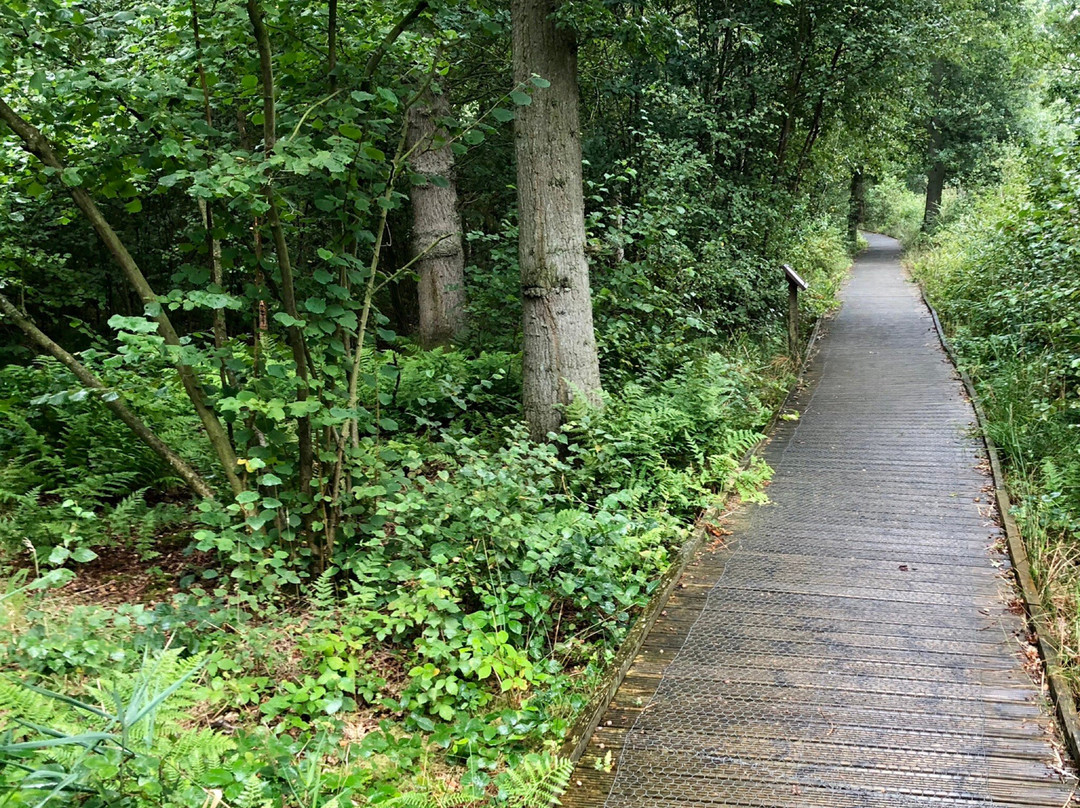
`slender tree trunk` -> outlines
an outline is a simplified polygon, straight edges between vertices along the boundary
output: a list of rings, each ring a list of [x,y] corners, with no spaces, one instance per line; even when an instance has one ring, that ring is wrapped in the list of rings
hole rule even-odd
[[[551,84],[534,92],[532,104],[518,108],[515,129],[520,236],[519,249],[523,303],[523,397],[525,418],[533,439],[542,440],[562,423],[559,405],[567,405],[578,392],[598,404],[601,386],[586,258],[576,49],[571,32],[555,26],[556,0],[511,0],[514,79],[526,83],[535,73]]]
[[[263,103],[264,154],[268,159],[276,147],[276,116],[275,89],[269,35],[263,20],[263,12],[258,0],[247,0],[247,9],[259,55]],[[267,220],[272,234],[281,281],[281,297],[286,313],[295,320],[300,319],[296,301],[292,266],[276,197],[268,181],[263,190],[268,206]],[[298,448],[298,484],[301,494],[307,494],[314,474],[314,450],[310,416],[302,415],[297,418]],[[297,398],[300,403],[308,400],[309,391],[308,355],[303,333],[295,323],[287,329],[291,349],[298,379]]]
[[[205,239],[212,283],[224,290],[220,241],[214,237],[214,220],[212,208],[207,200],[199,199],[198,204],[201,218],[206,232]],[[198,8],[198,0],[191,0],[191,21],[197,64],[197,72],[203,98],[204,116],[208,129],[213,127],[213,122],[210,92],[204,65]],[[213,313],[212,328],[215,347],[219,354],[221,383],[223,389],[229,384],[235,387],[235,375],[228,371],[223,350],[228,337],[224,308],[214,308]],[[208,148],[208,167],[211,165]]]
[[[773,183],[781,176],[796,118],[798,112],[797,108],[802,89],[803,77],[808,65],[813,29],[809,10],[802,5],[799,15],[799,33],[797,42],[799,57],[797,65],[789,80],[786,90],[786,99],[779,138],[775,151],[775,164],[773,176]]]
[[[70,187],[69,193],[76,205],[88,220],[145,306],[157,312],[153,318],[158,323],[158,330],[166,346],[176,352],[175,366],[178,376],[204,427],[234,494],[241,494],[246,488],[237,473],[237,460],[230,440],[221,422],[205,401],[202,388],[192,367],[184,361],[179,336],[137,263],[87,192],[82,187]],[[39,158],[43,164],[62,172],[65,167],[52,145],[42,133],[15,113],[4,101],[0,98],[0,117],[23,141],[25,150]]]
[[[214,499],[214,491],[201,475],[167,445],[115,394],[111,396],[103,396],[99,399],[108,408],[141,440],[171,468],[188,486],[197,495],[204,498]],[[86,367],[38,328],[14,306],[6,296],[0,294],[0,310],[40,348],[54,357],[70,370],[82,384],[89,388],[100,391],[109,391],[108,387]]]
[[[438,119],[446,114],[448,105],[445,96],[428,91],[408,112],[408,149],[412,155],[410,162],[413,171],[430,179],[426,184],[411,186],[410,193],[413,219],[412,246],[413,256],[421,256],[417,261],[420,341],[427,348],[451,343],[463,335],[466,328],[466,298],[464,282],[464,258],[454,170],[454,156],[445,130],[438,126]],[[446,185],[436,185],[430,178],[442,178]]]
[[[848,227],[848,241],[853,250],[858,242],[858,227],[865,217],[865,195],[866,185],[865,176],[861,167],[857,167],[852,173],[849,198]]]

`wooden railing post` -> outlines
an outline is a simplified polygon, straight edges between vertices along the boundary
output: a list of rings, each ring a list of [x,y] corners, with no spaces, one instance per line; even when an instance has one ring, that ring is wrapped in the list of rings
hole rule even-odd
[[[798,362],[799,350],[798,307],[798,292],[808,289],[808,284],[795,271],[790,265],[784,264],[783,268],[788,282],[788,303],[787,322],[789,355],[794,362]]]

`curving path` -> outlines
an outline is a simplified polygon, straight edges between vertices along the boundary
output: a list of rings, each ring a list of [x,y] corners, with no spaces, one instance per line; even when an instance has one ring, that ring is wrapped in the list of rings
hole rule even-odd
[[[794,403],[800,420],[782,421],[765,455],[776,471],[768,505],[743,508],[728,526],[734,531],[726,545],[700,555],[654,628],[576,770],[564,807],[651,808],[686,806],[1053,806],[1069,805],[1074,784],[1060,769],[1047,704],[1024,667],[1023,623],[1009,604],[1015,597],[1005,578],[979,445],[970,435],[974,416],[915,287],[904,279],[895,240],[870,235],[871,248],[857,262],[840,311],[808,373],[805,390]]]

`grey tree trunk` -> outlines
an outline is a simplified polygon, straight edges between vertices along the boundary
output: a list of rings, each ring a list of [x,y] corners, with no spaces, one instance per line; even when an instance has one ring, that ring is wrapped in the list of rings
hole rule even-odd
[[[448,104],[444,95],[429,92],[408,111],[408,148],[413,152],[409,162],[413,172],[428,178],[427,184],[411,186],[410,193],[413,220],[411,245],[418,272],[419,332],[421,344],[427,348],[450,344],[464,335],[467,326],[464,257],[454,169],[454,155],[447,141],[448,133],[438,125],[438,119],[447,114]],[[439,185],[431,178],[441,178]]]
[[[523,398],[525,418],[533,439],[542,440],[561,425],[561,408],[580,393],[598,404],[601,386],[586,259],[576,49],[571,32],[557,28],[553,18],[557,0],[511,0],[514,79],[521,84],[536,74],[551,84],[534,92],[531,105],[518,107],[515,128],[520,235],[519,250],[523,304]]]

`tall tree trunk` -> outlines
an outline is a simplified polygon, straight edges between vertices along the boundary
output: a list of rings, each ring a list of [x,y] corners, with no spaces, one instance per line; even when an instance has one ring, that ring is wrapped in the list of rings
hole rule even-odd
[[[862,167],[857,167],[852,173],[850,187],[848,221],[848,241],[853,250],[858,242],[858,227],[865,217],[865,196],[866,182]]]
[[[445,130],[438,126],[438,119],[446,115],[449,107],[445,95],[428,92],[408,111],[408,149],[412,154],[410,162],[412,171],[429,179],[426,184],[411,186],[410,193],[413,220],[411,244],[418,271],[419,334],[422,345],[427,348],[451,343],[463,335],[466,327],[466,298],[464,282],[464,258],[454,170],[454,156]],[[446,183],[435,184],[431,178],[440,178]]]
[[[598,404],[601,385],[594,330],[585,239],[576,48],[571,32],[555,26],[556,0],[511,0],[514,81],[524,83],[537,74],[551,84],[534,92],[532,103],[518,108],[515,129],[519,215],[519,254],[523,303],[523,397],[525,418],[533,439],[542,440],[562,423],[559,405],[567,404],[579,392]]]
[[[946,134],[938,118],[931,115],[928,124],[930,142],[929,161],[930,167],[927,173],[927,187],[922,232],[927,234],[932,230],[940,210],[947,169],[942,157],[942,152],[946,145]],[[931,80],[929,93],[932,104],[937,108],[941,105],[946,66],[943,59],[937,57],[931,65]]]
[[[940,159],[936,159],[927,173],[927,187],[925,207],[922,231],[927,234],[932,230],[940,210],[946,176],[946,167]]]
[[[100,397],[101,402],[117,416],[123,423],[179,476],[196,495],[205,498],[214,499],[214,491],[195,469],[179,456],[152,431],[126,404],[116,393]],[[39,329],[4,295],[0,293],[0,310],[38,346],[66,366],[85,387],[103,392],[111,392],[103,382],[73,356]]]

